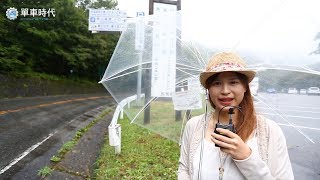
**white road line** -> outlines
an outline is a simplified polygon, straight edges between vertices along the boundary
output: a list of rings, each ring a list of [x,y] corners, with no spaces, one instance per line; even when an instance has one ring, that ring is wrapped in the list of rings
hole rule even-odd
[[[320,120],[320,118],[316,117],[312,117],[302,116],[296,116],[292,115],[282,114],[282,116],[289,117],[299,118],[308,119],[313,119]],[[275,115],[279,115],[281,114],[274,113],[270,113],[260,112],[258,114]]]
[[[315,112],[315,110],[320,110],[320,108],[311,107],[307,107],[303,106],[305,107],[294,106],[281,106],[281,110],[283,110],[284,107],[286,108],[293,107],[289,110],[286,111],[293,111],[304,112],[304,111],[296,110],[297,109],[305,109],[314,110],[312,111],[305,111],[306,112]],[[261,104],[259,105],[261,106],[257,105],[256,104],[256,108],[267,109],[271,109],[267,107],[266,107]],[[276,104],[273,104],[272,107],[279,108]]]
[[[315,128],[303,126],[294,126],[296,127],[306,129],[315,130],[320,131],[320,128]],[[293,126],[289,124],[277,123],[278,125],[283,126],[291,126],[289,127]]]
[[[287,120],[288,119],[282,116],[284,115],[280,114],[276,114],[279,116],[285,121],[292,127],[296,130],[307,139],[312,143],[314,144],[315,143],[311,138],[301,131],[301,129],[296,127],[295,124],[294,124]],[[264,113],[267,114],[269,113]],[[274,113],[273,115],[275,115]],[[286,117],[288,117],[287,115]]]
[[[39,146],[46,141],[56,133],[50,133],[47,137],[40,142],[39,142],[36,144],[32,146],[25,151],[14,159],[14,160],[10,162],[10,164],[5,167],[4,168],[0,170],[0,175],[7,171],[9,169],[23,158],[26,156]]]
[[[292,127],[296,130],[302,135],[306,138],[312,143],[315,144],[315,142],[308,136],[303,132],[301,130],[299,127],[291,123],[289,123],[288,126]]]
[[[291,104],[287,103],[277,103],[279,102],[283,102],[280,98],[276,98],[277,100],[276,102],[270,103],[266,103],[271,101],[269,100],[272,99],[272,98],[264,96],[260,96],[262,95],[259,96],[255,98],[259,100],[254,102],[256,103],[254,104],[258,105],[262,103],[263,104],[269,104],[271,106],[282,106],[295,108],[300,109],[298,108],[305,109],[311,109],[320,110],[320,106],[317,104],[313,105],[309,103],[302,104],[300,102],[299,105],[292,105],[292,102]]]
[[[302,104],[298,106],[289,105],[281,104],[277,104],[280,106],[288,107],[295,108],[300,109],[298,108],[303,109],[311,109],[320,110],[320,107],[317,105],[306,104]]]
[[[305,105],[307,104],[296,106],[284,104],[272,103],[268,103],[266,104],[270,104],[274,107],[279,106],[284,107],[288,107],[300,109],[309,109],[320,110],[320,107],[316,107],[311,105],[312,104],[309,104]],[[256,105],[259,106],[257,105],[262,105],[262,106],[264,105],[260,103],[262,102],[257,102]]]
[[[60,130],[57,130],[52,133],[51,133],[45,138],[40,142],[39,142],[36,144],[27,149],[27,150],[18,156],[13,160],[11,161],[9,165],[8,165],[2,169],[0,171],[0,175],[7,171],[9,169],[23,158],[33,151],[35,149],[38,147],[59,131]],[[79,115],[79,116],[75,118],[68,122],[68,124],[70,124],[82,115]],[[83,114],[85,114],[91,111],[88,111]]]
[[[302,135],[307,139],[314,144],[315,143],[311,138],[301,131],[301,129],[296,127],[295,124],[294,124],[287,120],[287,117],[294,117],[307,118],[305,117],[298,116],[286,115],[286,117],[283,117],[285,116],[281,113],[282,114],[278,113],[277,115],[282,119],[288,123],[289,125],[295,129]],[[260,101],[266,106],[272,109],[277,109],[273,107],[270,106],[274,106],[269,104],[268,104],[262,101],[260,100],[262,99],[256,98]],[[310,117],[308,118],[315,119],[315,118],[314,118]],[[264,114],[269,114],[267,113],[261,113]],[[320,119],[318,118],[316,118],[316,119]],[[275,115],[274,113],[273,115]]]
[[[292,126],[306,138],[311,142],[314,144],[316,143],[308,136],[304,133],[302,132],[300,128],[296,128],[296,126],[290,125]]]
[[[317,111],[308,111],[294,110],[288,109],[290,110],[286,109],[276,109],[279,111],[289,111],[290,112],[291,111],[301,113],[307,113],[320,114],[320,110],[319,112]],[[256,109],[260,109],[273,110],[271,108],[263,107],[256,107]]]

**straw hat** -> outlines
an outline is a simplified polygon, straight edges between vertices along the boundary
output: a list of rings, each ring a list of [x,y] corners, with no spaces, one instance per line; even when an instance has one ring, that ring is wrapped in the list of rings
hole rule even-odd
[[[254,77],[256,73],[256,72],[252,70],[248,70],[246,67],[246,63],[245,62],[241,57],[234,53],[230,52],[222,52],[214,55],[209,61],[205,70],[205,71],[200,74],[200,81],[203,87],[206,87],[206,82],[208,78],[215,74],[222,72],[226,72],[230,71],[233,72],[237,72],[243,74],[248,78],[249,82],[251,82]]]

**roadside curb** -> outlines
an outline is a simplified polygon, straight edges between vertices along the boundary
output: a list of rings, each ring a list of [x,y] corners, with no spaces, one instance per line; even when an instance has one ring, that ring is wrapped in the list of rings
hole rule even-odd
[[[110,111],[94,123],[93,126],[88,129],[81,137],[70,151],[68,151],[60,161],[56,163],[52,162],[51,161],[50,166],[53,170],[49,176],[48,176],[43,179],[90,179],[94,173],[93,171],[95,167],[95,163],[100,153],[101,149],[105,143],[105,139],[107,135],[108,131],[108,127],[112,119],[114,108],[108,108]],[[95,117],[99,117],[102,113],[101,113]]]

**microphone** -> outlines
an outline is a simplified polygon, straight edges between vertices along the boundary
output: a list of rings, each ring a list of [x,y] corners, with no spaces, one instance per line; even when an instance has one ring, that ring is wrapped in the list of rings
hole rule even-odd
[[[216,133],[227,137],[229,137],[223,134],[221,134],[215,129],[219,128],[228,129],[230,131],[235,133],[236,131],[234,125],[232,121],[232,116],[234,113],[234,108],[237,108],[242,114],[241,108],[238,106],[225,106],[222,108],[221,109],[218,114],[218,123],[217,121],[216,126],[214,130],[215,134]],[[225,107],[230,107],[228,112],[229,116],[229,123],[227,124],[221,124],[219,121],[220,113],[222,109],[227,108]],[[219,145],[215,144],[216,147],[220,147]]]

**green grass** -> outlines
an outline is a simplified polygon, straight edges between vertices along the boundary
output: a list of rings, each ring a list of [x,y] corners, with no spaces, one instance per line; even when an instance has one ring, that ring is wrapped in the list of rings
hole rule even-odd
[[[151,105],[151,123],[147,125],[143,125],[143,116],[139,117],[136,121],[137,124],[131,124],[129,119],[127,118],[118,121],[121,126],[122,131],[121,134],[122,147],[121,148],[121,154],[117,155],[115,153],[115,148],[109,145],[108,135],[96,164],[94,172],[93,179],[171,179],[177,179],[178,160],[180,153],[180,149],[178,143],[178,139],[180,136],[182,121],[175,121],[175,112],[171,101],[154,101]],[[66,152],[70,150],[78,140],[96,121],[84,128],[77,131],[73,140],[64,144],[62,148],[59,151],[58,155],[51,158],[51,162],[59,162],[59,158],[63,158]],[[126,109],[128,114],[135,114],[142,107],[136,107],[132,105],[130,109]],[[192,112],[193,116],[202,114],[205,110],[202,109]],[[186,112],[182,111],[182,116]],[[163,137],[168,137],[168,139]]]
[[[73,141],[69,141],[64,144],[63,144],[62,148],[57,152],[60,154],[65,154],[73,148],[77,141],[71,140]]]
[[[71,150],[77,144],[79,140],[83,135],[86,132],[96,123],[100,120],[106,115],[110,112],[110,109],[106,109],[97,117],[85,127],[78,130],[75,134],[74,138],[71,140],[63,144],[63,145],[58,151],[58,152],[57,156],[53,156],[51,159],[55,157],[60,158],[60,159],[64,157],[65,154]],[[54,160],[53,162],[55,162]]]
[[[58,162],[62,159],[61,158],[56,156],[52,156],[52,158],[50,160],[53,162]]]
[[[52,173],[53,169],[49,168],[51,167],[46,166],[44,167],[38,171],[38,176],[45,177],[48,175],[50,175]]]
[[[59,76],[51,74],[40,73],[34,72],[11,72],[6,74],[13,76],[11,77],[18,77],[22,78],[31,77],[38,78],[55,81],[71,81],[78,82],[84,84],[90,85],[94,85],[97,83],[94,81],[90,81],[86,79],[82,79],[77,77],[71,77]]]
[[[185,125],[186,121],[186,111],[181,111],[181,115],[184,120],[185,121],[176,121],[175,118],[175,112],[174,107],[172,101],[166,101],[156,100],[151,103],[150,123],[148,124],[144,124],[143,119],[143,117],[144,113],[142,112],[140,116],[138,116],[134,122],[134,123],[146,128],[163,136],[176,142],[179,142],[182,127]],[[132,105],[128,108],[125,109],[126,112],[130,117],[132,120],[134,117],[134,115],[136,115],[142,107],[135,106],[133,101]],[[203,109],[193,110],[191,113],[192,117],[195,116],[199,115],[204,113],[204,107]]]
[[[108,108],[105,110],[97,117],[85,127],[78,130],[75,134],[74,138],[71,140],[64,143],[62,147],[59,149],[57,154],[51,157],[50,161],[54,163],[57,163],[61,161],[61,159],[63,159],[66,153],[67,153],[77,144],[79,140],[83,135],[86,132],[96,123],[99,121],[112,110]],[[39,170],[38,171],[38,175],[42,177],[46,177],[46,176],[51,174],[51,173],[55,168],[53,163],[50,168],[50,166],[46,166]]]
[[[129,119],[126,118],[120,121],[122,132],[122,141],[121,154],[116,156],[114,147],[111,147],[107,138],[103,148],[102,148],[100,156],[97,162],[97,168],[95,171],[95,179],[177,179],[177,173],[179,153],[179,146],[177,143],[162,137],[161,136],[134,124],[130,124]]]
[[[80,94],[101,93],[106,92],[102,85],[97,83],[97,81],[91,81],[74,77],[67,77],[51,75],[40,73],[28,72],[24,73],[18,72],[11,72],[4,74],[0,73],[0,78],[4,80],[0,82],[0,98],[30,97],[37,96],[57,95],[70,94]]]

